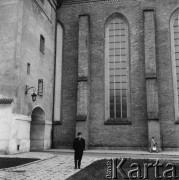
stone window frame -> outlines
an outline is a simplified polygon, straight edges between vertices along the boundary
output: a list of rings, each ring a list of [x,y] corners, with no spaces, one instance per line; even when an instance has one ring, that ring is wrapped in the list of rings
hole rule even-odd
[[[176,67],[175,50],[174,37],[174,33],[173,24],[177,15],[179,15],[179,7],[176,9],[175,9],[171,16],[170,21],[170,31],[171,37],[170,35],[171,39],[171,52],[172,66],[173,82],[174,99],[174,103],[175,117],[175,123],[178,124],[179,124],[179,104],[178,99],[177,84]]]
[[[115,12],[107,18],[105,25],[105,43],[104,41],[105,47],[104,55],[105,57],[105,62],[104,71],[105,77],[104,81],[105,85],[105,120],[104,124],[107,125],[129,125],[133,123],[131,123],[130,112],[130,78],[129,80],[130,74],[130,46],[129,42],[130,36],[129,24],[127,18],[122,14],[118,12]],[[118,18],[122,18],[126,23],[128,28],[127,29],[127,36],[128,38],[126,42],[127,42],[127,47],[128,47],[126,55],[127,55],[126,62],[127,60],[127,87],[128,85],[127,94],[127,118],[110,118],[110,110],[109,91],[109,71],[108,60],[109,54],[108,49],[109,51],[108,38],[108,32],[109,25],[112,20],[113,19],[117,17]]]

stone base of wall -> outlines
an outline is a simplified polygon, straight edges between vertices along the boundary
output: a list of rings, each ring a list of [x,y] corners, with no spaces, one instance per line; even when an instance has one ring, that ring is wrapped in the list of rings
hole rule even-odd
[[[90,145],[89,149],[92,150],[142,150],[147,151],[148,149],[148,147],[91,147]]]
[[[51,138],[52,134],[52,122],[48,121],[48,123],[46,120],[45,124],[45,128],[44,141],[44,150],[49,149],[52,147],[52,136]]]
[[[12,113],[12,106],[8,104],[9,105],[1,105],[0,108],[0,130],[1,134],[0,139],[0,153],[3,154],[12,154],[25,152],[29,152],[30,148],[30,125],[31,117]]]
[[[179,147],[177,148],[164,148],[161,150],[166,151],[172,151],[170,152],[175,151],[179,151]]]
[[[130,150],[134,151],[135,150],[139,150],[148,151],[148,147],[109,147],[105,146],[107,147],[93,146],[89,146],[89,148],[87,149],[92,150]],[[59,146],[55,147],[55,149],[72,149],[72,147],[70,146]]]
[[[57,146],[53,149],[73,149],[73,147],[71,146]]]
[[[0,139],[0,154],[7,154],[9,144],[9,140],[4,140]]]

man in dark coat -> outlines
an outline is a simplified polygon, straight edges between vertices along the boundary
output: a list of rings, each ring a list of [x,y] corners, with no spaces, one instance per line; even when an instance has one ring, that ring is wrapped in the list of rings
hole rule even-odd
[[[75,163],[75,169],[79,168],[80,170],[82,155],[83,157],[83,152],[85,148],[85,141],[82,137],[82,133],[80,131],[77,135],[77,139],[76,137],[73,144],[73,148],[75,151],[74,157]]]

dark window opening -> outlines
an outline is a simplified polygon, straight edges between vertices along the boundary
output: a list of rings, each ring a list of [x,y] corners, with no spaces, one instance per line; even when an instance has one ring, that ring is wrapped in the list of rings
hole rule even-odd
[[[40,37],[40,50],[43,54],[45,50],[45,39],[41,34]]]
[[[27,74],[30,75],[30,63],[27,63]]]

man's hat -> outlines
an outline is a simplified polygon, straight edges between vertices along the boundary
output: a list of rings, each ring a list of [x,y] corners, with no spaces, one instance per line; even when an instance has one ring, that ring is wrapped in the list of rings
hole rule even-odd
[[[80,132],[78,132],[77,136],[82,135],[82,133]]]

